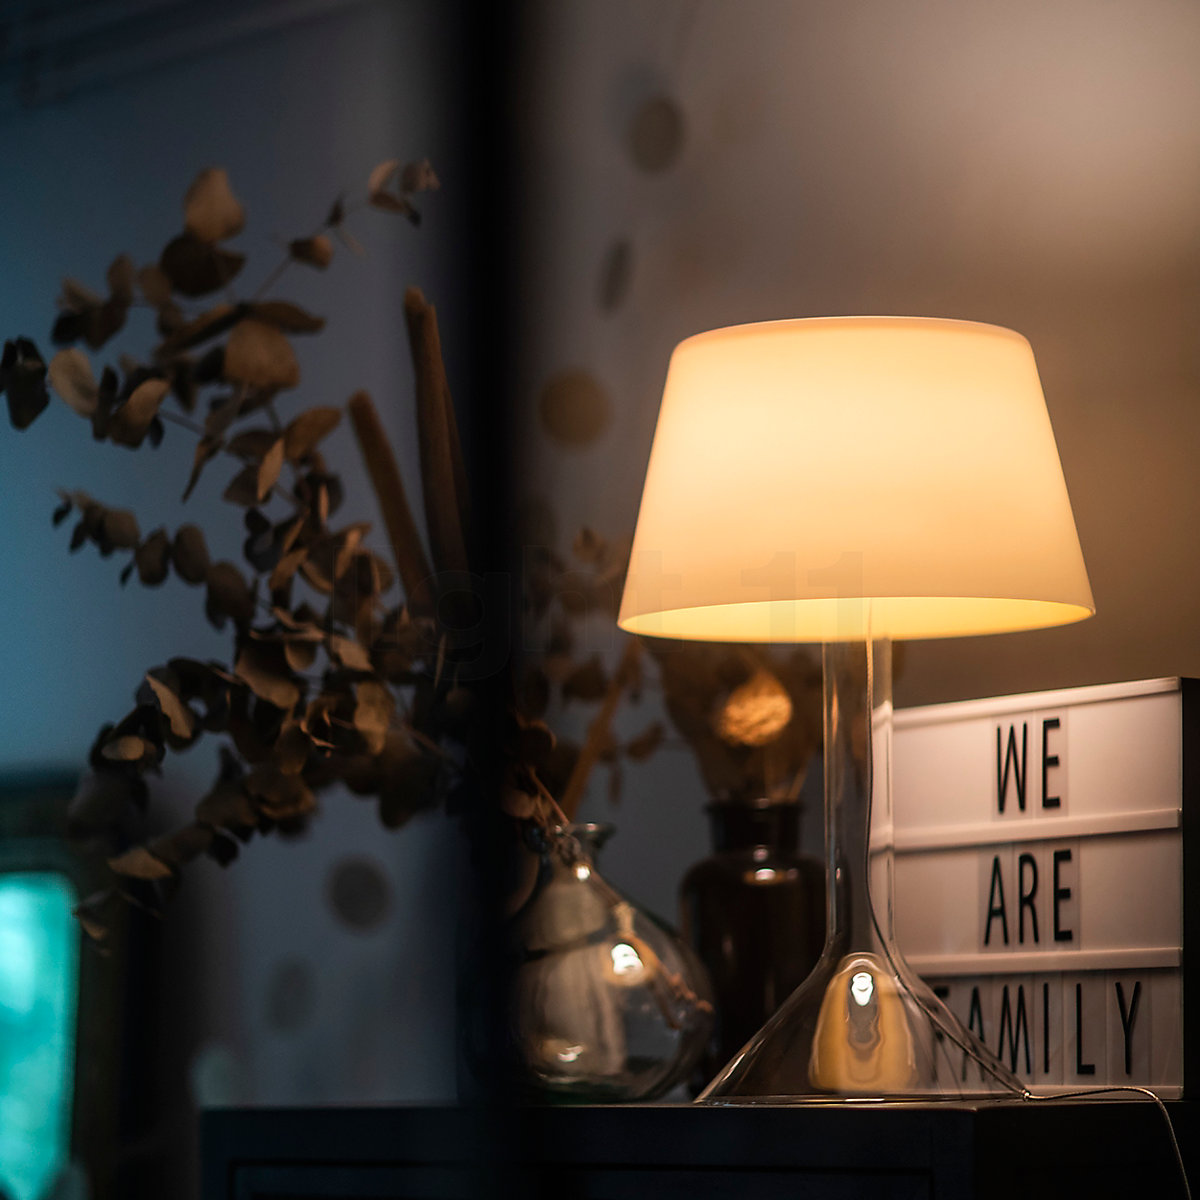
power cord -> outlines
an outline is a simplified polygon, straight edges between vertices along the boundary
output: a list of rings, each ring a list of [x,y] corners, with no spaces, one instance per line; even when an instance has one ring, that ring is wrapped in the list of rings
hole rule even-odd
[[[1162,1099],[1149,1088],[1133,1085],[1111,1085],[1050,1096],[1037,1096],[1026,1088],[1022,1090],[1022,1100],[1038,1102],[1084,1098],[1124,1092],[1132,1092],[1148,1098],[1158,1110],[1165,1126],[1175,1159],[1186,1200],[1191,1200],[1192,1195],[1186,1169],[1178,1140],[1168,1111]]]

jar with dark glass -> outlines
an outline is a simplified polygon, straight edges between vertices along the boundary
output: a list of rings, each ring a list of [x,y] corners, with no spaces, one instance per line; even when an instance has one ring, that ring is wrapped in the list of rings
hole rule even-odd
[[[715,853],[689,869],[681,886],[681,932],[708,970],[713,987],[717,1018],[712,1039],[701,1061],[694,1088],[697,1092],[758,1030],[808,974],[820,956],[825,936],[825,872],[821,859],[798,853],[799,806],[795,801],[761,798],[750,801],[717,802],[708,806]]]

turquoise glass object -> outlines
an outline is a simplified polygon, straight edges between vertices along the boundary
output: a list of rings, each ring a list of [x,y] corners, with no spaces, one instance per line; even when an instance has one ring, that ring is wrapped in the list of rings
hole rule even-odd
[[[71,910],[77,902],[71,882],[59,872],[14,872],[0,876],[0,1192],[10,1200],[40,1200],[68,1160],[75,1071],[75,1033],[79,949],[79,932]]]

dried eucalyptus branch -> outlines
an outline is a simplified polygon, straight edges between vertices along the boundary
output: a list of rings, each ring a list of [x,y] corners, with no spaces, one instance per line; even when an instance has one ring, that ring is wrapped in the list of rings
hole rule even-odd
[[[131,449],[162,442],[165,422],[186,427],[198,438],[184,499],[198,486],[207,464],[223,454],[241,463],[222,497],[241,511],[250,581],[233,562],[211,562],[203,533],[193,524],[143,535],[133,514],[78,492],[64,492],[54,523],[78,513],[71,549],[92,541],[103,555],[129,551],[122,583],[136,570],[143,584],[161,585],[170,573],[206,590],[205,615],[218,629],[233,623],[232,666],[176,657],[146,673],[129,715],[100,731],[70,816],[73,832],[102,844],[115,882],[80,905],[79,917],[93,937],[104,937],[106,907],[118,896],[153,907],[177,885],[182,867],[203,853],[226,865],[254,834],[299,829],[315,809],[317,793],[336,781],[379,800],[382,823],[393,828],[446,795],[462,760],[442,744],[463,724],[453,647],[439,630],[427,593],[431,574],[377,415],[364,393],[356,393],[348,405],[395,551],[405,594],[398,603],[385,598],[395,579],[390,565],[363,544],[369,523],[331,524],[343,496],[340,481],[327,467],[317,447],[341,420],[339,408],[312,407],[285,421],[277,411],[278,397],[299,385],[300,371],[290,338],[320,333],[325,321],[285,300],[263,298],[293,261],[324,270],[333,258],[332,232],[352,249],[362,249],[343,224],[351,207],[337,199],[316,233],[289,241],[286,258],[245,302],[233,290],[246,259],[221,244],[244,229],[245,215],[223,170],[213,167],[199,174],[184,198],[184,231],[168,242],[157,262],[138,270],[124,254],[109,267],[107,297],[65,280],[52,339],[62,347],[48,363],[27,337],[7,342],[0,364],[0,382],[14,427],[24,430],[47,407],[50,388],[91,425],[94,438]],[[225,734],[220,773],[187,825],[149,841],[129,843],[127,816],[146,807],[145,774],[207,733]],[[418,379],[445,399],[421,419],[437,418],[436,464],[425,472],[440,491],[453,471],[454,423],[432,308],[421,302]],[[122,329],[137,286],[156,313],[159,339],[146,364],[127,355],[97,375],[77,340],[97,351]],[[363,204],[418,220],[411,196],[438,186],[429,164],[389,162],[372,171]],[[461,482],[449,496],[449,523],[435,516],[438,549],[454,545]],[[224,291],[226,299],[189,318],[185,302]],[[286,515],[267,515],[273,500],[286,503]],[[267,425],[244,423],[263,409]]]
[[[631,637],[626,642],[620,661],[608,684],[600,709],[590,725],[587,736],[563,793],[560,806],[568,820],[574,820],[588,779],[610,738],[612,720],[623,692],[629,687],[635,677],[642,650],[641,641]]]

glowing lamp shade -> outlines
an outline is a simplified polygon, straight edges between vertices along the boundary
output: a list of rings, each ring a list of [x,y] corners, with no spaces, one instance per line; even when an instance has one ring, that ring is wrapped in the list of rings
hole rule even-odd
[[[961,636],[1066,624],[1093,614],[1093,600],[1032,350],[1025,337],[1001,327],[954,320],[887,317],[840,317],[780,321],[716,330],[686,339],[672,355],[647,473],[619,622],[629,632],[700,640],[797,641]]]

